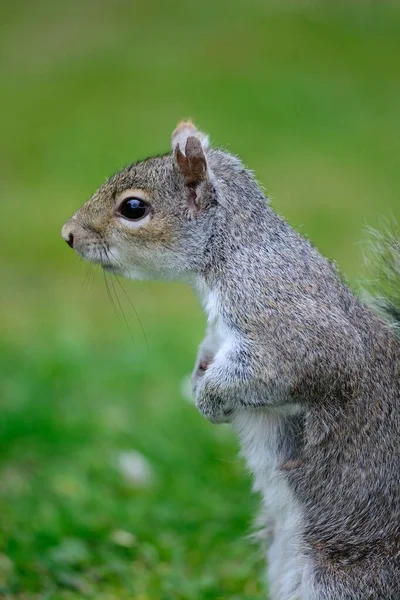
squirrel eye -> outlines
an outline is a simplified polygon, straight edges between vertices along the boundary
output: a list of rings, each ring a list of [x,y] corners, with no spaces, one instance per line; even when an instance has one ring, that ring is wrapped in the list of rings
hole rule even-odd
[[[137,220],[141,219],[147,215],[149,211],[149,207],[147,203],[142,200],[141,198],[131,197],[124,200],[120,206],[119,211],[120,215],[127,219],[132,220]]]

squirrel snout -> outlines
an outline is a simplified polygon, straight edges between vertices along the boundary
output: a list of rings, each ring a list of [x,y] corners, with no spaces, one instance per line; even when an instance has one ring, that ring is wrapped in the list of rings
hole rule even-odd
[[[74,246],[74,235],[72,231],[72,227],[70,221],[67,221],[62,228],[61,234],[63,238],[70,247],[73,248]]]
[[[73,247],[73,235],[74,234],[70,233],[68,239],[66,240],[68,244],[72,249]]]

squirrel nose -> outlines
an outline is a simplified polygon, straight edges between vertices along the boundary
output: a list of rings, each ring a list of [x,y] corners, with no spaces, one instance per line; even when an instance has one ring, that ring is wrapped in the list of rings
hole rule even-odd
[[[65,240],[70,247],[73,248],[73,240],[74,238],[72,233],[69,233],[68,239]]]
[[[74,244],[74,236],[71,230],[71,226],[70,222],[67,222],[63,227],[61,233],[61,234],[63,238],[70,247],[73,248]]]

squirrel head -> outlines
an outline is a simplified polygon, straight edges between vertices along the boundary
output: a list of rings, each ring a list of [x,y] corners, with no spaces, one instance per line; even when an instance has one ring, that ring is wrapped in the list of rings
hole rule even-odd
[[[209,149],[208,137],[197,129],[191,121],[186,121],[179,123],[172,135],[172,151],[166,155],[149,158],[125,168],[110,178],[62,227],[62,237],[83,258],[130,278],[183,278],[200,270],[207,244],[212,232],[213,214],[217,206],[217,193],[208,161]]]

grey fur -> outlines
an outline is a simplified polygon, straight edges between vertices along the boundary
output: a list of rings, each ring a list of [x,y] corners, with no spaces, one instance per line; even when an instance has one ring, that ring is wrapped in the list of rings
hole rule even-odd
[[[188,190],[174,153],[135,164],[112,177],[67,224],[64,236],[74,233],[77,252],[127,276],[136,276],[136,268],[144,275],[188,280],[195,286],[209,310],[209,332],[201,348],[193,376],[196,405],[211,422],[235,422],[236,415],[251,415],[255,422],[276,422],[276,436],[265,442],[274,461],[274,468],[299,508],[302,519],[295,532],[306,569],[287,592],[277,591],[272,600],[398,600],[400,596],[400,343],[386,323],[359,300],[341,280],[332,264],[272,210],[252,175],[237,158],[221,150],[204,149],[208,175]],[[153,208],[153,226],[137,235],[127,232],[115,216],[115,197],[128,188],[146,189]],[[164,224],[167,235],[155,235],[156,224]],[[223,331],[215,332],[213,320],[223,324]]]

